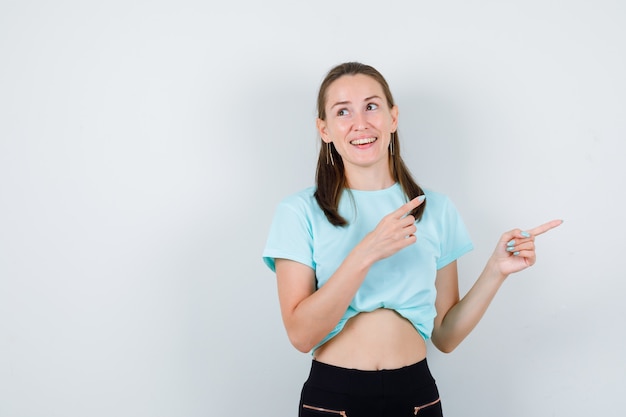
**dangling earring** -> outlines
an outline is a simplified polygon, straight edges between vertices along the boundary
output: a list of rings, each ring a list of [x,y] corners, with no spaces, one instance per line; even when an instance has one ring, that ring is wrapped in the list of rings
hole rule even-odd
[[[330,160],[330,164],[334,166],[334,162],[332,153],[331,142],[327,143],[327,165],[329,164],[329,160]]]
[[[393,157],[394,153],[394,145],[393,147],[395,132],[391,132],[390,145],[389,143],[390,153]]]

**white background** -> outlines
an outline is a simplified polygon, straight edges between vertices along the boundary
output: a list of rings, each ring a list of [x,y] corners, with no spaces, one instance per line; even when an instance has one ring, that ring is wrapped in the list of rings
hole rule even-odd
[[[284,196],[312,184],[318,145],[314,127],[316,90],[326,72],[341,61],[358,60],[375,66],[387,77],[400,109],[400,132],[405,159],[421,185],[449,194],[463,215],[477,248],[459,261],[462,292],[473,283],[501,233],[513,227],[529,228],[554,218],[564,218],[564,225],[538,239],[538,264],[507,281],[481,323],[455,352],[443,356],[429,344],[429,361],[439,385],[447,417],[496,417],[618,415],[626,406],[624,223],[626,108],[626,4],[621,1],[315,1],[56,1],[0,0],[0,417],[63,416],[295,416],[299,392],[308,371],[311,356],[297,352],[288,342],[280,318],[273,274],[262,263],[261,254],[275,205]]]

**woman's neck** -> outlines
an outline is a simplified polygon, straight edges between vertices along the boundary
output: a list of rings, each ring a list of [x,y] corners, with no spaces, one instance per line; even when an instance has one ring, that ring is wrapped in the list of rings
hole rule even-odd
[[[346,176],[349,189],[368,191],[373,191],[385,189],[391,187],[396,182],[393,178],[389,169],[383,170],[374,170],[370,168],[353,167],[352,169],[346,169]]]

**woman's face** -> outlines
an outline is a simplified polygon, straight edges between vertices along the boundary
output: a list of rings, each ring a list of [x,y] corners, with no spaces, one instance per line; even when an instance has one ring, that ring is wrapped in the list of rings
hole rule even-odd
[[[361,74],[355,75],[344,75],[333,82],[327,89],[325,106],[326,114],[326,120],[317,119],[317,127],[323,141],[327,143],[333,143],[337,151],[341,156],[346,170],[350,171],[357,167],[377,167],[388,170],[388,149],[391,133],[397,129],[398,110],[396,106],[389,109],[382,86],[372,77]]]

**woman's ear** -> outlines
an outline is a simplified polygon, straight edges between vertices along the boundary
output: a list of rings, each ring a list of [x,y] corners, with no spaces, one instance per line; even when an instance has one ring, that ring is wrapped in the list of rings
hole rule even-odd
[[[316,126],[321,138],[326,143],[328,143],[333,142],[332,141],[328,134],[327,129],[327,125],[325,121],[317,117],[316,122]]]
[[[397,132],[398,120],[399,111],[397,105],[394,105],[390,110],[391,115],[392,119],[392,132]]]

